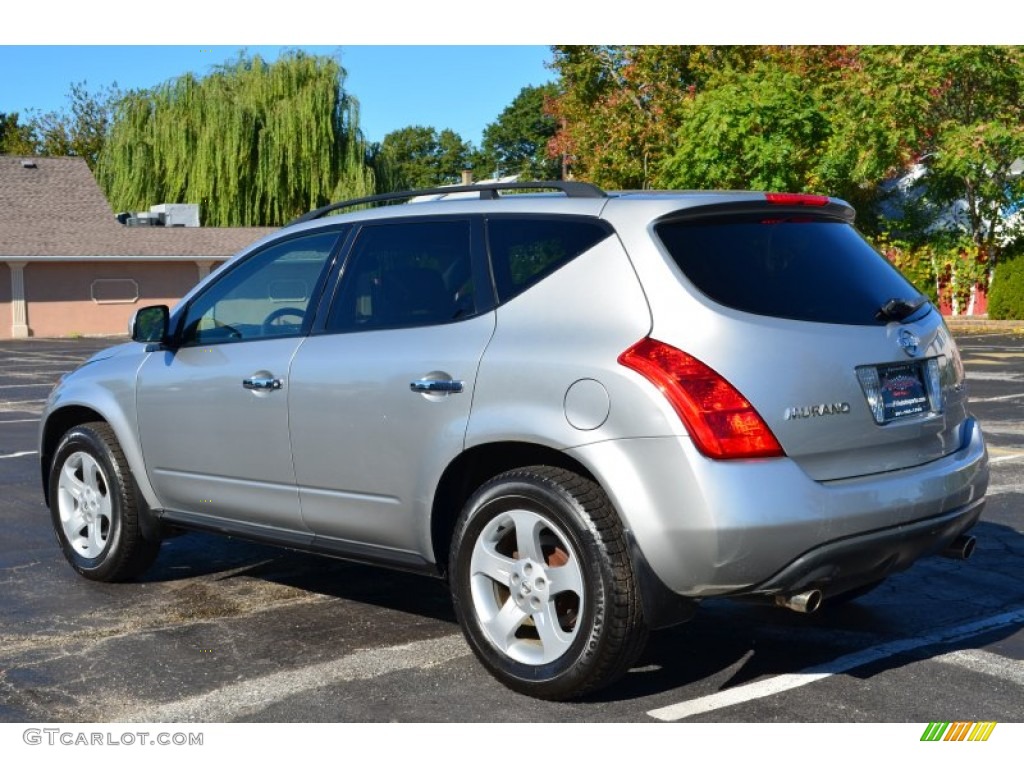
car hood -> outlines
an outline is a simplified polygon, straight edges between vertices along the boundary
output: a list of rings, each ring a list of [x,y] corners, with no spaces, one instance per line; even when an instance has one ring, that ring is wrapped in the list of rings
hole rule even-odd
[[[138,353],[141,347],[138,343],[129,341],[124,343],[109,347],[99,351],[82,363],[82,366],[97,362],[101,360],[133,353]]]
[[[84,361],[80,365],[64,374],[61,378],[62,381],[70,375],[96,363],[114,358],[132,355],[138,355],[144,348],[144,346],[130,341],[100,350]]]

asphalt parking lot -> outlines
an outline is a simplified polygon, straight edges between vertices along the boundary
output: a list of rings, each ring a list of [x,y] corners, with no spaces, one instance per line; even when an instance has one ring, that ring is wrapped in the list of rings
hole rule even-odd
[[[442,721],[449,722],[587,721],[838,722],[1024,721],[1024,337],[996,332],[960,337],[974,411],[985,427],[992,463],[992,482],[975,555],[967,562],[930,557],[854,604],[805,616],[759,605],[709,600],[691,623],[654,634],[640,664],[618,685],[584,702],[561,704],[535,701],[510,692],[491,679],[471,655],[456,626],[444,583],[207,535],[191,534],[166,541],[157,564],[140,583],[110,585],[87,582],[72,571],[58,551],[42,499],[36,450],[37,418],[56,378],[109,342],[98,340],[29,340],[0,343],[0,722]]]

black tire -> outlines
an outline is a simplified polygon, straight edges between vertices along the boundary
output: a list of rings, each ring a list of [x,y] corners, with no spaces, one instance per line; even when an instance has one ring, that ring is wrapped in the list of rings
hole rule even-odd
[[[138,495],[128,464],[111,428],[102,421],[75,426],[63,436],[56,450],[49,477],[49,492],[51,519],[58,542],[67,560],[78,573],[92,580],[106,582],[130,580],[142,574],[152,563],[158,552],[160,543],[147,540],[140,529]]]
[[[450,561],[450,583],[455,610],[470,647],[488,670],[505,685],[527,695],[552,700],[578,698],[610,684],[626,672],[641,653],[647,637],[637,585],[620,521],[608,498],[596,483],[564,469],[535,465],[507,472],[488,481],[469,499],[456,526]]]

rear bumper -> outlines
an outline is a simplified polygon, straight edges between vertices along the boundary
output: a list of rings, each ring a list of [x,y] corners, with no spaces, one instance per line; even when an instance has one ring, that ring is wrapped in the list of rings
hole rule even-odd
[[[651,573],[673,593],[692,598],[797,590],[802,585],[833,580],[825,593],[838,591],[838,584],[863,583],[910,565],[915,559],[940,549],[977,520],[988,483],[989,467],[982,432],[973,418],[963,424],[960,448],[945,457],[917,467],[837,481],[815,482],[790,458],[715,462],[699,454],[687,436],[605,441],[571,449],[567,452],[587,467],[610,496]]]
[[[985,500],[981,499],[934,518],[900,525],[824,544],[800,556],[768,580],[750,590],[754,594],[798,593],[810,589],[820,589],[827,594],[838,594],[867,583],[877,581],[893,573],[907,568],[920,558],[940,552],[976,523],[985,505]]]

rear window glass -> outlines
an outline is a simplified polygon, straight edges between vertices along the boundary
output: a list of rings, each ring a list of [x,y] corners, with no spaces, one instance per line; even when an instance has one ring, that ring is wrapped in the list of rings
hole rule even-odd
[[[657,234],[686,277],[708,297],[725,306],[755,314],[813,322],[866,325],[885,322],[876,318],[879,309],[895,298],[917,304],[924,297],[848,223],[828,220],[783,219],[760,216],[719,220],[667,221],[656,225]]]
[[[537,217],[490,218],[487,223],[487,230],[496,286],[500,301],[507,301],[609,236],[612,230],[605,224],[596,220],[566,217],[541,218]]]

